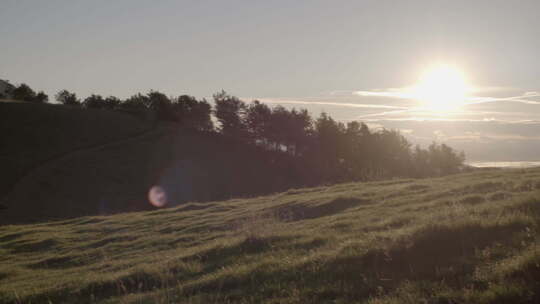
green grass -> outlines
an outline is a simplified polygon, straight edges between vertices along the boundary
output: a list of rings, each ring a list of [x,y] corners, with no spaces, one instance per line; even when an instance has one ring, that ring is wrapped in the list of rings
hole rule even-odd
[[[540,245],[537,234],[540,221],[540,169],[521,170],[486,170],[441,178],[417,180],[400,179],[377,182],[340,184],[326,187],[298,189],[263,197],[204,203],[190,203],[174,208],[101,217],[86,217],[28,225],[0,226],[0,302],[15,303],[333,303],[538,303],[540,299]]]
[[[139,134],[150,129],[151,124],[147,121],[128,114],[112,111],[96,110],[48,104],[37,104],[22,102],[0,102],[0,130],[2,130],[2,140],[0,147],[0,198],[8,194],[17,182],[31,170],[48,161],[76,151],[124,139]]]

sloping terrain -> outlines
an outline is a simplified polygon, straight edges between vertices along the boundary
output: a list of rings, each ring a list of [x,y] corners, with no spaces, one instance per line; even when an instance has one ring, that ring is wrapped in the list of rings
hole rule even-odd
[[[177,124],[153,120],[149,111],[145,118],[116,111],[84,109],[76,107],[18,102],[0,102],[0,128],[2,132],[0,153],[0,225],[27,223],[92,215],[108,215],[121,212],[148,210],[154,209],[147,200],[148,190],[157,184],[168,191],[169,206],[189,201],[208,201],[275,192],[299,185],[297,175],[303,171],[302,165],[293,158],[273,160],[286,156],[230,139],[215,132],[198,132],[181,127]]]
[[[259,172],[270,172],[272,164],[266,164],[256,159],[257,151],[249,151],[243,146],[231,146],[222,143],[219,137],[214,134],[202,134],[179,130],[173,125],[160,124],[150,131],[143,134],[96,147],[74,151],[52,161],[46,162],[33,170],[18,182],[4,198],[5,209],[0,210],[0,224],[16,224],[77,217],[88,215],[109,215],[114,213],[155,209],[149,203],[147,197],[149,189],[156,184],[169,190],[169,206],[187,201],[209,201],[223,196],[230,197],[239,189],[244,188],[253,192],[260,191],[271,186],[263,185],[264,179],[258,178]],[[249,172],[253,175],[250,182],[240,185]]]
[[[151,128],[150,121],[120,112],[86,109],[58,105],[29,103],[25,102],[0,102],[0,129],[2,133],[0,147],[0,165],[2,169],[0,173],[0,199],[8,194],[19,180],[34,169],[47,162],[77,151],[99,146],[142,134]]]
[[[537,235],[540,221],[540,169],[521,170],[487,170],[439,178],[418,180],[400,179],[378,182],[341,184],[325,187],[298,189],[263,197],[216,202],[184,204],[175,208],[99,217],[87,217],[29,225],[0,226],[0,302],[9,303],[340,303],[538,303],[540,299],[540,246]]]

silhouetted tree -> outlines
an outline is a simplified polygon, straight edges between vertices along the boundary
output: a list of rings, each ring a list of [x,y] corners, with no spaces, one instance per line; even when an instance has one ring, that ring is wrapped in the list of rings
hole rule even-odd
[[[121,102],[121,100],[113,96],[110,96],[106,98],[104,98],[100,95],[92,94],[92,95],[88,97],[83,101],[83,105],[87,108],[106,109],[107,109],[111,110],[116,108]]]
[[[430,154],[428,150],[423,149],[418,145],[416,145],[412,153],[412,159],[414,166],[414,170],[412,173],[412,177],[423,177],[433,175],[434,169],[435,168],[431,168],[430,161]]]
[[[267,105],[255,100],[250,105],[246,107],[245,118],[245,123],[251,138],[255,144],[261,145],[265,147],[270,147],[270,126],[272,117],[272,111]]]
[[[35,102],[40,103],[47,103],[48,101],[48,95],[46,94],[42,91],[39,91],[34,99]]]
[[[463,164],[465,157],[463,153],[464,152],[458,153],[450,147],[445,144],[432,143],[428,148],[429,158],[429,164],[433,171],[433,175],[444,175],[448,174],[457,173]]]
[[[36,95],[36,93],[27,85],[23,83],[13,89],[12,94],[13,99],[17,100],[26,101],[30,102],[35,101]]]
[[[217,119],[220,123],[220,130],[223,135],[238,139],[239,140],[246,140],[247,134],[247,128],[243,121],[243,117],[245,113],[246,106],[245,103],[236,97],[228,95],[225,91],[213,95],[213,100],[214,98],[216,108],[215,113]]]
[[[313,129],[313,124],[312,119],[309,113],[306,109],[297,110],[293,109],[289,117],[290,121],[289,125],[290,127],[289,138],[291,147],[290,151],[293,155],[298,156],[303,155],[312,143]]]
[[[343,137],[345,130],[344,125],[333,120],[330,116],[323,112],[315,122],[315,140],[316,140],[313,153],[315,164],[318,164],[320,170],[321,178],[325,181],[339,181],[342,179],[343,171],[344,158],[342,157],[344,153],[343,144]]]
[[[156,113],[156,117],[160,120],[174,120],[174,114],[172,110],[172,105],[170,99],[164,94],[158,91],[151,90],[147,95],[148,99],[149,107],[152,110]]]
[[[135,95],[133,95],[125,100],[120,104],[120,107],[127,110],[144,110],[149,108],[150,102],[148,96],[139,93]]]
[[[55,95],[55,99],[59,102],[65,105],[77,106],[81,105],[80,101],[77,97],[75,93],[72,93],[66,90],[62,90]]]
[[[93,108],[97,109],[104,108],[105,106],[105,101],[101,95],[92,94],[83,101],[83,106],[87,108]]]
[[[174,120],[184,127],[201,131],[209,131],[213,130],[213,124],[211,118],[211,106],[205,99],[198,101],[195,97],[187,95],[182,95],[175,99],[172,105],[173,110],[175,115]]]
[[[375,140],[375,145],[377,153],[377,159],[378,167],[382,169],[383,177],[392,176],[406,176],[410,168],[411,158],[410,149],[411,145],[397,130],[388,130],[384,129],[376,133]]]
[[[104,99],[104,108],[108,109],[110,110],[115,109],[120,105],[122,101],[118,98],[114,96],[109,96]]]
[[[87,108],[122,109],[153,121],[162,120],[176,122],[180,128],[193,130],[182,134],[188,136],[210,136],[215,143],[214,149],[225,149],[228,154],[208,164],[207,170],[214,170],[212,177],[220,181],[212,184],[212,194],[204,193],[209,199],[224,198],[234,194],[253,194],[262,192],[283,190],[287,188],[348,181],[410,176],[415,177],[435,176],[459,172],[463,166],[464,155],[455,151],[447,145],[434,143],[426,149],[416,146],[413,150],[409,141],[397,131],[382,129],[372,130],[364,123],[352,121],[345,124],[337,121],[324,112],[314,120],[306,109],[288,109],[282,106],[271,107],[256,100],[248,104],[224,91],[214,94],[215,107],[212,112],[212,106],[204,99],[199,100],[187,94],[172,99],[159,91],[151,91],[147,94],[136,94],[123,101],[113,96],[105,98],[96,94],[87,97],[82,104]],[[36,94],[26,85],[22,84],[14,94],[21,100],[46,102],[48,96],[42,92]],[[56,94],[56,100],[67,105],[80,105],[79,101],[74,93],[64,90]],[[220,133],[204,132],[213,130],[212,113],[218,121]],[[198,158],[198,146],[192,149]],[[257,170],[265,172],[264,176],[258,174]]]

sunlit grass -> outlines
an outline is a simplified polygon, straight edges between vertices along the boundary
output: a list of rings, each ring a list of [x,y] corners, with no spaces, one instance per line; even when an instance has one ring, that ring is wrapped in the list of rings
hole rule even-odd
[[[349,183],[325,187],[298,189],[263,197],[207,203],[191,203],[179,207],[149,212],[129,213],[106,217],[88,217],[39,224],[0,227],[0,302],[41,303],[49,301],[53,303],[75,302],[80,303],[311,303],[536,303],[539,299],[540,279],[538,231],[540,220],[540,169],[522,170],[489,170],[440,178],[419,180],[395,180],[367,183]]]

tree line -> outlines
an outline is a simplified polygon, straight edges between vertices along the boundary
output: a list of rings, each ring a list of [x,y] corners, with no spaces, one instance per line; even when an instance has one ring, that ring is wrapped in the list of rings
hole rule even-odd
[[[294,164],[295,176],[294,186],[300,186],[349,181],[359,181],[393,177],[424,177],[445,175],[460,172],[464,167],[465,155],[444,144],[433,143],[427,148],[412,145],[405,137],[395,130],[380,129],[376,130],[370,129],[365,123],[354,121],[344,123],[336,121],[326,113],[321,113],[318,117],[314,117],[305,109],[288,109],[281,106],[270,107],[260,101],[245,102],[223,91],[213,94],[213,106],[205,99],[197,99],[193,96],[185,95],[170,97],[158,91],[151,91],[146,94],[139,93],[123,100],[113,96],[105,97],[94,93],[82,100],[74,93],[62,89],[54,98],[61,104],[92,109],[102,109],[152,113],[157,121],[168,121],[177,123],[180,128],[203,132],[212,132],[230,141],[259,149],[269,162]],[[13,89],[13,99],[35,102],[47,102],[48,98],[43,92],[36,93],[28,86],[23,84]]]

